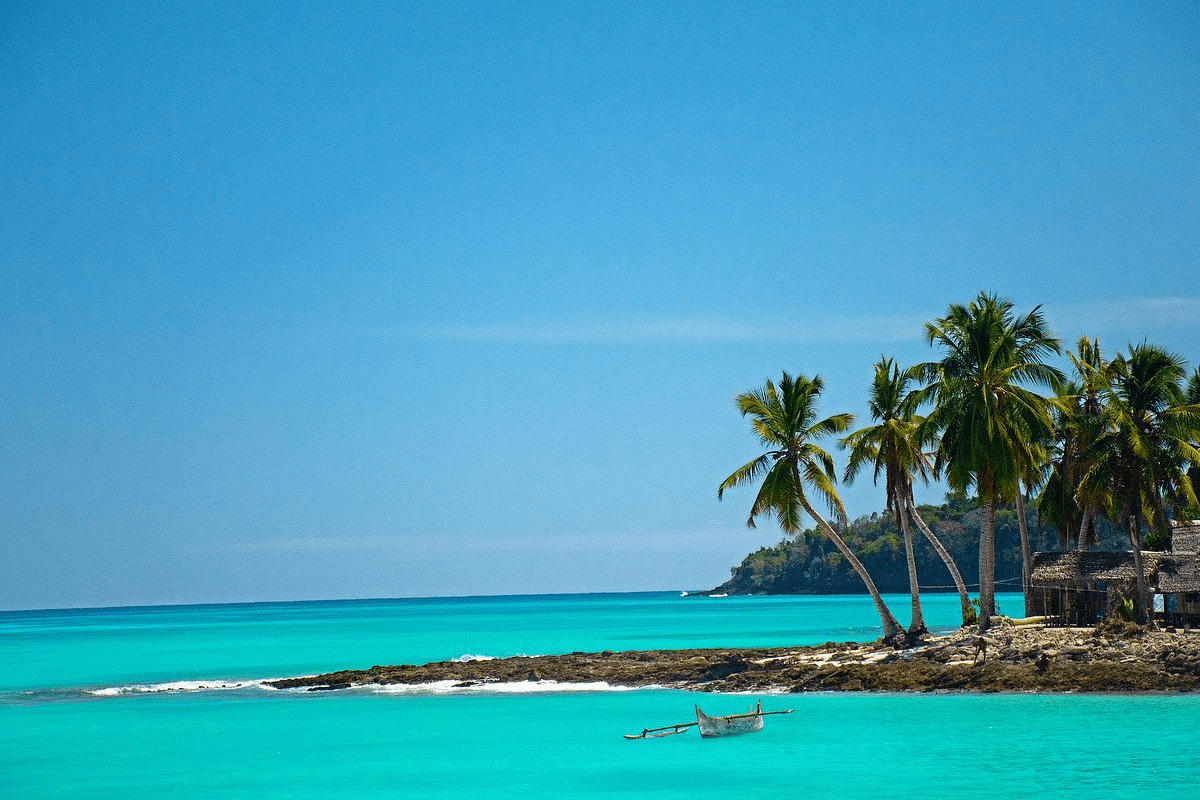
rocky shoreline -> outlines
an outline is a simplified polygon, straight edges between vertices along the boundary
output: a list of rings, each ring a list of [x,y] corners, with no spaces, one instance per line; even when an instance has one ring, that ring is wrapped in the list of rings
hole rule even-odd
[[[464,689],[498,682],[551,681],[562,683],[606,683],[614,686],[675,688],[714,692],[902,691],[907,692],[1171,692],[1200,690],[1200,633],[1142,629],[1127,623],[1106,623],[1095,629],[1016,625],[1002,619],[984,636],[967,628],[944,637],[928,637],[899,649],[877,642],[828,643],[813,647],[775,648],[740,648],[584,653],[373,667],[268,682],[279,689],[335,690],[367,685],[416,685],[450,681]]]

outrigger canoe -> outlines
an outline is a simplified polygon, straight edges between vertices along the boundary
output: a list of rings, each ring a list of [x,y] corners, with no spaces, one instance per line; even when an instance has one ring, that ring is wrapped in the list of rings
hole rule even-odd
[[[702,738],[726,737],[759,731],[763,729],[763,716],[770,714],[785,714],[792,713],[791,709],[780,711],[763,712],[759,701],[756,708],[748,713],[713,717],[706,716],[697,704],[695,708],[697,721],[693,723],[683,723],[651,729],[644,729],[640,734],[624,735],[626,739],[658,738],[682,733],[691,727],[698,727]]]

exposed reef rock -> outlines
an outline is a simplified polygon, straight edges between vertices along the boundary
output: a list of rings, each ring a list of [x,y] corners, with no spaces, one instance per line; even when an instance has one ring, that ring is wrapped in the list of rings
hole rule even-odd
[[[875,643],[828,643],[814,647],[744,649],[740,648],[581,653],[476,661],[387,666],[272,681],[270,685],[283,689],[332,690],[364,685],[425,684],[448,681],[461,688],[498,682],[551,681],[563,683],[602,683],[636,687],[657,686],[704,691],[806,691],[1115,692],[1188,691],[1200,690],[1200,633],[1146,630],[1126,624],[1071,629],[1018,626],[1003,620],[983,636],[967,628],[946,637],[930,637],[902,650]]]

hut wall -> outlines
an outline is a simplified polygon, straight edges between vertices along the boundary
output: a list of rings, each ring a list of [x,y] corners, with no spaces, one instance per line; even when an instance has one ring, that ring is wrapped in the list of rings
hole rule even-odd
[[[1191,592],[1176,595],[1176,613],[1189,616],[1200,616],[1200,593]]]

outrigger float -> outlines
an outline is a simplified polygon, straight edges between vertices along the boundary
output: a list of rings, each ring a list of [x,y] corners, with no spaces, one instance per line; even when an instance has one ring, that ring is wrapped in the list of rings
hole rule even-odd
[[[683,733],[692,727],[698,727],[702,738],[710,738],[734,736],[763,730],[763,717],[772,714],[791,714],[793,709],[763,712],[760,700],[755,708],[748,713],[713,717],[707,715],[696,705],[696,722],[682,723],[655,728],[645,728],[640,734],[624,735],[624,739],[634,739],[657,738]]]

